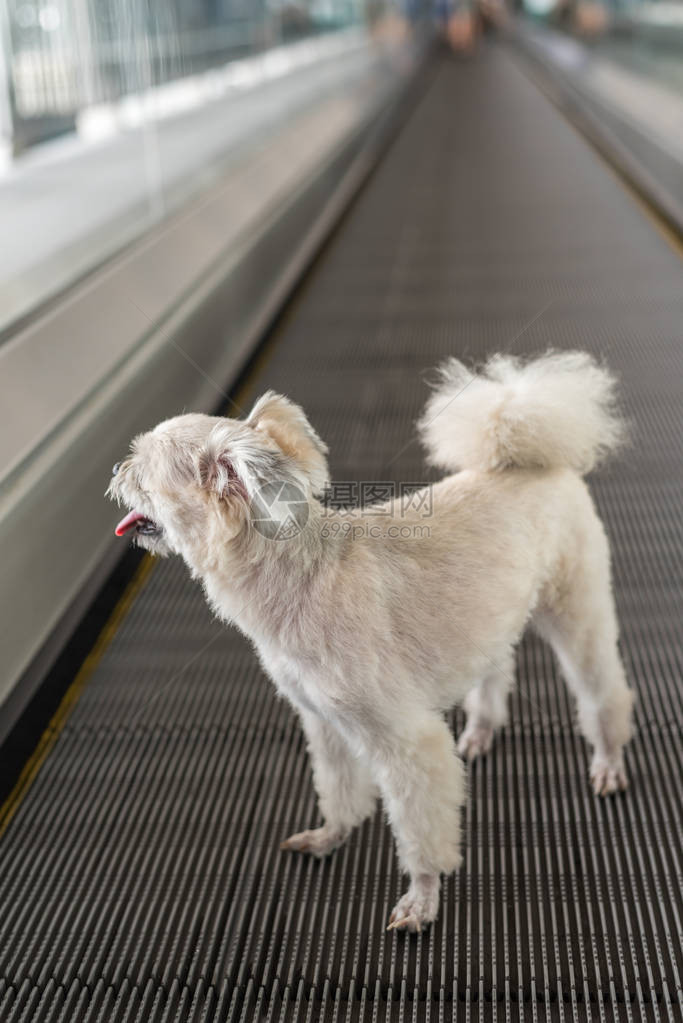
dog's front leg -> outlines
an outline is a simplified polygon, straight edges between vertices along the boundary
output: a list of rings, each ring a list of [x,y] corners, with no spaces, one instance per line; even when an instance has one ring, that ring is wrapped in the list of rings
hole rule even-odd
[[[281,844],[281,849],[308,852],[318,856],[324,856],[343,843],[353,828],[373,812],[376,804],[377,790],[366,762],[352,752],[343,738],[328,722],[313,712],[301,711],[300,715],[306,736],[312,763],[314,784],[318,797],[319,806],[324,822],[323,826],[292,835]]]
[[[453,737],[444,720],[434,713],[411,710],[401,715],[401,723],[391,735],[383,734],[373,757],[384,801],[395,837],[400,863],[410,877],[409,889],[398,902],[390,917],[389,927],[417,931],[437,917],[439,903],[440,873],[451,873],[461,863],[460,840],[460,818],[465,796],[465,775],[463,763],[457,756]]]

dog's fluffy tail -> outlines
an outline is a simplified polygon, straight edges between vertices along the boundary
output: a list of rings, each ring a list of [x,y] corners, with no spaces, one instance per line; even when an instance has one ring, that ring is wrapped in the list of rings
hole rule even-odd
[[[431,463],[450,471],[475,468],[490,471],[518,468],[549,468],[570,467],[582,476],[622,443],[626,434],[625,425],[616,408],[616,381],[612,374],[584,352],[551,352],[527,362],[504,355],[493,356],[478,374],[474,374],[453,357],[440,367],[440,378],[418,424],[420,435]]]

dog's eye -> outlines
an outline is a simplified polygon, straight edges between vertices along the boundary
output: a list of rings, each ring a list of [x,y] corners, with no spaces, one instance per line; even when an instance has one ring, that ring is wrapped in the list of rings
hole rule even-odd
[[[118,473],[120,469],[121,463],[117,461],[112,468],[112,476],[116,476]]]

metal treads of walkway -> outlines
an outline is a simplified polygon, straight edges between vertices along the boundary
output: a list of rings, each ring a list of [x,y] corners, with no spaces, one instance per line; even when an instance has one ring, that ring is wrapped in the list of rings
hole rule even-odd
[[[632,449],[590,482],[613,544],[624,659],[637,696],[637,734],[626,755],[631,787],[623,796],[600,801],[589,788],[587,749],[573,726],[573,708],[548,650],[531,635],[521,645],[511,718],[486,759],[471,768],[463,869],[445,881],[440,920],[418,937],[384,931],[402,885],[390,835],[380,813],[325,862],[278,851],[281,838],[317,820],[305,745],[296,720],[265,679],[246,641],[213,621],[199,589],[177,561],[158,562],[141,587],[0,841],[0,1019],[2,1023],[199,1021],[682,1020],[682,747],[680,578],[683,493],[681,422],[683,290],[680,258],[637,204],[504,50],[488,49],[467,63],[440,59],[398,137],[291,304],[248,398],[271,386],[301,402],[331,448],[333,478],[344,481],[418,481],[426,477],[412,425],[427,395],[424,372],[449,352],[475,360],[500,349],[518,353],[579,347],[601,354],[619,371],[634,438]]]

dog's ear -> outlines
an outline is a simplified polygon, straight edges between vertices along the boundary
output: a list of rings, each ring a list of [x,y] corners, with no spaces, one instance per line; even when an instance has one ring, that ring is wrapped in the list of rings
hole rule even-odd
[[[248,500],[248,493],[245,480],[246,474],[242,460],[237,453],[233,454],[229,451],[234,446],[234,436],[225,429],[222,423],[211,431],[205,447],[199,454],[197,464],[197,475],[200,486],[217,494],[222,498]]]
[[[213,491],[223,497],[238,496],[246,496],[244,484],[237,471],[234,464],[225,454],[213,452],[208,449],[200,454],[198,467],[199,481],[202,487]]]
[[[286,457],[294,460],[298,468],[302,470],[310,483],[312,494],[320,494],[328,484],[329,474],[326,456],[328,448],[311,425],[302,409],[285,397],[269,391],[258,400],[246,421],[247,425],[263,433],[272,440]]]

